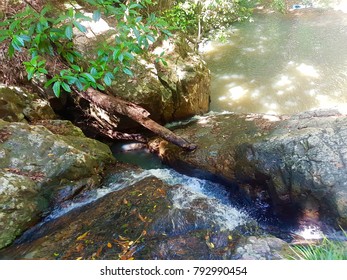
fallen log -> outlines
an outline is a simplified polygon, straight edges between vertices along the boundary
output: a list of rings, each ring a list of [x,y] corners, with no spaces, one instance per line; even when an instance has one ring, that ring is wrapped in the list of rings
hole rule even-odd
[[[119,98],[102,92],[91,87],[83,91],[78,90],[76,86],[72,86],[73,91],[77,96],[72,96],[74,98],[75,104],[79,104],[78,96],[88,101],[90,103],[94,106],[98,107],[106,112],[111,118],[116,114],[120,114],[128,117],[154,133],[171,143],[190,151],[196,149],[197,145],[191,143],[149,118],[150,113],[143,108],[131,102],[126,101]],[[118,132],[114,129],[110,128],[110,123],[105,120],[103,122],[101,115],[96,118],[92,118],[94,122],[92,126],[97,129],[99,125],[95,125],[95,122],[100,124],[101,133],[104,135],[114,139],[118,139],[124,136],[128,139],[136,138],[143,140],[143,138],[137,134],[132,135],[122,132]],[[68,68],[68,66],[64,60],[57,54],[54,56],[44,56],[47,61],[45,67],[48,72],[47,76],[53,77],[63,70]],[[42,9],[46,1],[38,0],[22,0],[39,13]],[[39,87],[43,88],[42,84],[38,84]],[[41,82],[36,80],[39,83]]]
[[[170,130],[159,124],[148,117],[151,114],[143,108],[131,102],[126,101],[114,96],[104,94],[97,90],[90,88],[83,92],[79,91],[75,88],[73,88],[75,93],[97,106],[108,112],[110,114],[121,114],[127,116],[159,136],[172,143],[187,150],[193,150],[198,147],[194,144],[190,143],[186,140],[179,136],[178,136]]]

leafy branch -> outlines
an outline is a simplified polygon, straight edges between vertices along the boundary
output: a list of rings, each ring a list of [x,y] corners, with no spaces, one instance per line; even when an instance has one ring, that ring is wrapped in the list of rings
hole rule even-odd
[[[70,7],[62,12],[57,13],[56,9],[48,4],[39,10],[27,1],[25,9],[0,23],[1,36],[0,42],[8,41],[8,54],[11,58],[16,52],[20,52],[25,48],[29,53],[31,60],[23,63],[28,75],[28,80],[43,75],[47,76],[48,80],[44,86],[52,86],[54,94],[59,97],[62,91],[71,92],[71,87],[76,86],[78,90],[84,90],[90,87],[104,91],[106,86],[110,86],[119,71],[132,76],[131,64],[136,56],[147,51],[151,45],[162,35],[167,36],[171,35],[167,28],[166,22],[152,14],[145,16],[143,10],[149,5],[153,4],[151,0],[129,1],[125,4],[118,0],[85,0],[94,10],[91,17],[86,16],[82,11]],[[78,31],[84,33],[88,31],[83,22],[94,21],[100,21],[103,17],[112,22],[116,22],[114,27],[115,33],[112,42],[107,42],[97,49],[94,58],[88,61],[84,60],[82,53],[75,48],[74,40]],[[64,62],[66,69],[58,70],[49,77],[46,65],[46,57],[60,57]]]

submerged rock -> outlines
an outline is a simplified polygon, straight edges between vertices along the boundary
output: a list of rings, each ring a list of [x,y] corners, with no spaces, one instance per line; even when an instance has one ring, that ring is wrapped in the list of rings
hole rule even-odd
[[[197,144],[199,148],[191,153],[183,151],[165,141],[157,139],[152,142],[151,147],[169,164],[182,170],[193,172],[205,173],[238,184],[244,193],[255,201],[270,199],[276,211],[281,214],[299,214],[303,223],[318,223],[322,219],[330,221],[336,225],[347,227],[347,153],[346,149],[347,117],[335,111],[314,111],[300,114],[287,119],[258,115],[235,115],[231,114],[210,116],[203,117],[187,125],[183,128],[176,129],[175,133]]]

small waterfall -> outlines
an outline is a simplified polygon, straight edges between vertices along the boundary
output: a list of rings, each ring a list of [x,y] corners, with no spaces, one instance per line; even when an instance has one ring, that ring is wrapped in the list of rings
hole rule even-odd
[[[131,171],[119,174],[118,173],[111,175],[105,183],[100,189],[94,190],[71,201],[67,201],[52,211],[50,215],[46,217],[45,222],[55,219],[74,209],[92,202],[108,194],[130,186],[147,177],[154,176],[172,186],[180,185],[172,191],[172,200],[173,206],[171,210],[172,228],[180,231],[179,220],[181,220],[181,225],[189,223],[183,220],[182,212],[189,211],[191,215],[195,215],[195,221],[199,221],[199,225],[196,225],[197,229],[201,224],[212,226],[221,229],[226,229],[231,230],[240,225],[244,224],[250,220],[250,218],[245,211],[238,209],[232,205],[228,193],[223,186],[209,181],[187,176],[170,169],[151,169],[140,172]]]

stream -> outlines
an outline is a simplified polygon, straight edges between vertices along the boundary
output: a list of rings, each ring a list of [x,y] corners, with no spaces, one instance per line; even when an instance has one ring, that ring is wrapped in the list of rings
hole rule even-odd
[[[225,42],[211,41],[202,46],[203,57],[212,73],[211,98],[211,111],[228,111],[244,113],[292,114],[313,109],[338,107],[346,112],[347,106],[347,50],[347,13],[326,9],[300,9],[286,14],[273,13],[269,14],[263,12],[255,14],[249,22],[236,23],[230,29],[226,29],[223,35]]]

